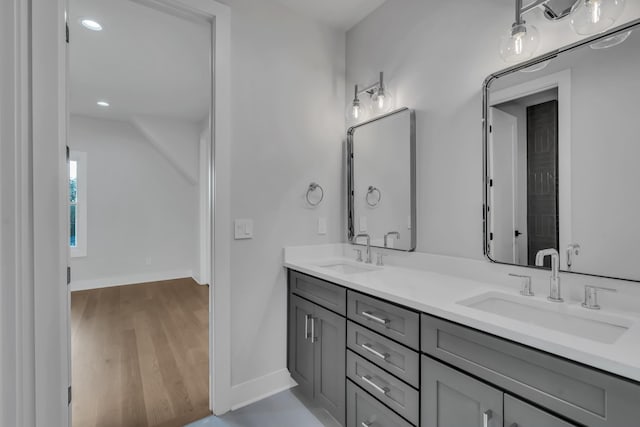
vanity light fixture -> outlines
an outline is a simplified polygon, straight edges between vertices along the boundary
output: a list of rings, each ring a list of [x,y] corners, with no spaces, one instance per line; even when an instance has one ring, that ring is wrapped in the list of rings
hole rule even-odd
[[[358,86],[356,83],[355,88],[355,95],[353,100],[351,104],[347,110],[347,120],[351,122],[351,121],[355,122],[361,120],[363,113],[360,99],[359,98],[359,93]]]
[[[102,31],[103,28],[101,24],[94,20],[90,19],[82,19],[80,22],[82,26],[83,26],[87,29],[93,31]]]
[[[533,0],[523,7],[523,0],[515,0],[516,6],[516,19],[506,36],[501,39],[500,54],[504,61],[508,63],[516,63],[530,59],[535,54],[540,42],[540,36],[535,26],[526,23],[523,17],[527,13],[537,8],[541,8],[544,16],[551,21],[559,21],[570,16],[570,25],[575,33],[579,35],[590,35],[602,33],[612,27],[624,10],[626,0]],[[629,35],[620,34],[596,43],[591,46],[595,49],[601,49],[614,46],[623,42]]]
[[[578,0],[573,9],[570,24],[573,30],[580,35],[591,35],[601,33],[612,27],[615,22],[621,15],[625,6],[625,0]]]
[[[529,59],[533,56],[539,45],[540,39],[539,33],[536,27],[526,23],[522,16],[530,9],[523,9],[522,0],[516,0],[516,19],[508,33],[502,39],[500,47],[500,55],[505,62],[512,63],[520,62]]]
[[[393,106],[393,98],[392,94],[386,86],[384,82],[384,73],[380,72],[378,81],[361,90],[358,85],[355,85],[355,93],[353,101],[349,105],[347,109],[347,117],[348,121],[353,122],[361,121],[364,117],[364,110],[359,96],[365,93],[369,95],[371,101],[370,105],[370,109],[373,115],[376,116],[386,113],[392,110]]]

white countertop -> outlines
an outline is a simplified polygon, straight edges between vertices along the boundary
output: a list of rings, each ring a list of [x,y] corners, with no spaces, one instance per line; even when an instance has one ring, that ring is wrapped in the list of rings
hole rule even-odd
[[[354,263],[354,259],[343,256],[352,249],[347,245],[326,245],[313,247],[285,248],[284,266],[343,286],[358,291],[384,299],[510,340],[640,382],[640,314],[631,312],[611,309],[601,310],[598,315],[609,314],[627,320],[632,325],[614,344],[607,344],[541,327],[533,324],[482,311],[456,303],[487,292],[496,291],[521,298],[534,299],[546,303],[546,294],[537,293],[535,297],[521,297],[517,286],[506,286],[489,282],[485,279],[470,279],[467,271],[437,272],[407,266],[407,259],[411,254],[402,255],[404,266],[386,265],[382,269],[360,273],[342,274],[320,266],[332,263]],[[572,309],[581,304],[577,301],[568,301],[562,304],[565,309]]]

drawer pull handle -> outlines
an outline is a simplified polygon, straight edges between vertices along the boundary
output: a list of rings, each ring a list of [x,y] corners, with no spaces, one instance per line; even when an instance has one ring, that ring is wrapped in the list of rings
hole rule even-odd
[[[367,311],[362,311],[362,315],[368,319],[378,323],[387,326],[390,322],[390,320],[388,319],[381,318]]]
[[[490,420],[492,419],[493,415],[492,411],[490,410],[488,410],[483,413],[483,427],[489,427]]]
[[[369,344],[361,344],[361,347],[370,353],[381,359],[386,361],[389,356],[388,354],[384,354],[376,350]]]
[[[375,389],[382,394],[385,395],[388,393],[389,389],[385,387],[382,387],[374,382],[371,378],[370,376],[361,376],[360,379]]]
[[[373,426],[373,422],[369,423],[363,421],[361,424],[361,427],[371,427]]]

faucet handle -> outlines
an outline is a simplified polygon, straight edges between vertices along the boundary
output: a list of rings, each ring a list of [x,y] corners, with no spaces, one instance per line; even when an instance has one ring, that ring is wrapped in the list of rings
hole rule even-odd
[[[586,284],[584,294],[584,301],[582,304],[583,307],[588,309],[597,310],[602,309],[598,303],[598,291],[602,291],[615,293],[618,290],[611,288],[602,287],[587,285]]]
[[[357,256],[356,255],[356,260],[357,262],[361,262],[363,261],[362,254],[362,250],[360,249],[353,249]]]
[[[383,252],[379,252],[375,255],[377,255],[377,259],[376,264],[378,266],[384,266],[383,259],[383,257],[387,255],[388,254],[381,253]]]
[[[521,295],[526,296],[533,296],[535,295],[532,290],[532,280],[531,276],[514,274],[510,273],[509,276],[516,277],[522,279],[522,288],[520,292]]]

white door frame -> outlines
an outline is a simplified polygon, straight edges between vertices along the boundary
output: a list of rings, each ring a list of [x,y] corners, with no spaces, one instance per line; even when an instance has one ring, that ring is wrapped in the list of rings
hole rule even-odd
[[[571,68],[551,74],[517,85],[491,93],[489,103],[490,107],[550,89],[558,88],[558,128],[559,136],[558,141],[559,175],[559,218],[560,222],[559,239],[559,247],[560,251],[572,242],[572,200],[571,147],[572,143],[571,134]],[[561,257],[561,269],[567,270],[566,257]]]
[[[32,85],[20,93],[22,100],[31,100],[32,110],[32,162],[28,169],[32,175],[33,197],[32,218],[29,222],[33,227],[33,285],[25,284],[25,302],[29,302],[29,290],[32,290],[33,307],[16,320],[18,327],[28,327],[33,322],[34,337],[28,344],[32,345],[33,364],[28,366],[26,376],[33,375],[34,383],[28,386],[22,403],[24,418],[31,412],[35,421],[17,424],[27,426],[67,426],[70,421],[67,393],[69,378],[68,319],[66,275],[68,245],[67,236],[67,168],[65,159],[67,108],[67,59],[65,33],[66,0],[31,0],[31,47]],[[212,134],[211,163],[214,201],[212,220],[213,248],[211,252],[212,278],[210,289],[210,407],[217,415],[226,412],[231,408],[230,343],[230,244],[231,240],[230,215],[230,100],[230,8],[214,0],[146,0],[204,17],[212,23]],[[20,6],[26,6],[30,0],[15,0]],[[29,208],[31,200],[24,200],[20,205]],[[33,397],[33,407],[29,407],[29,396]]]
[[[517,177],[515,173],[517,168],[518,150],[518,145],[517,141],[518,135],[518,126],[516,117],[510,114],[502,112],[513,118],[515,122],[513,126],[511,144],[512,142],[512,192],[512,203],[511,210],[513,229],[515,231],[517,227],[517,215],[518,211],[517,194]],[[489,177],[495,181],[495,161],[493,160],[495,155],[495,141],[494,139],[495,133],[491,131],[488,145],[489,157]],[[489,231],[494,230],[496,208],[495,207],[495,193],[496,185],[494,184],[490,189],[489,205],[492,207],[489,217]],[[512,254],[512,262],[518,264],[518,259],[517,240],[513,231],[511,234]],[[489,107],[489,123],[495,130],[494,121],[494,111],[495,107]],[[495,245],[496,239],[494,238],[490,243],[490,252],[495,258]],[[495,260],[499,262],[504,260]]]

